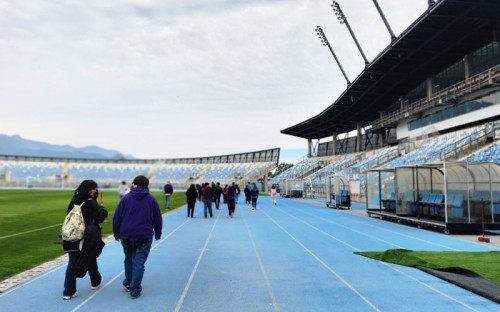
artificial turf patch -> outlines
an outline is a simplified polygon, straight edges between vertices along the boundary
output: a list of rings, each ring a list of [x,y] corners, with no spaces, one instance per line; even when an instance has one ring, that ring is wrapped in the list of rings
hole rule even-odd
[[[415,267],[445,280],[496,302],[500,303],[500,252],[495,251],[483,252],[458,252],[444,251],[440,252],[430,251],[414,251],[403,249],[390,249],[390,250],[374,252],[355,252],[355,254],[386,262],[407,266]]]

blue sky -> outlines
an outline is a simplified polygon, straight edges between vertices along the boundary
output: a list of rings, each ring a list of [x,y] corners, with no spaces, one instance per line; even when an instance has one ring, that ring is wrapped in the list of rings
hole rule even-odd
[[[346,83],[329,50],[322,46],[314,31],[316,25],[321,25],[351,81],[360,73],[365,64],[345,26],[338,23],[330,7],[331,1],[307,0],[185,1],[123,0],[98,1],[0,0],[0,106],[5,113],[0,114],[0,133],[55,144],[68,144],[78,147],[93,145],[116,150],[142,158],[159,158],[192,157],[238,153],[280,147],[284,149],[306,149],[306,140],[280,134],[279,131],[316,115],[331,104],[345,89]],[[390,43],[390,37],[371,0],[344,0],[339,2],[365,53],[370,61]],[[378,0],[397,36],[427,8],[427,0]]]

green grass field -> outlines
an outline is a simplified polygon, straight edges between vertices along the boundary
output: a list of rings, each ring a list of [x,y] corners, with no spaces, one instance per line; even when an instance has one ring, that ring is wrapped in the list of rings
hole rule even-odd
[[[408,266],[421,266],[436,269],[440,269],[458,267],[472,271],[490,280],[500,284],[500,252],[493,251],[489,252],[458,252],[444,251],[440,252],[432,251],[414,251],[402,249],[392,249],[387,251],[365,252],[355,252],[356,254],[382,261]]]
[[[64,254],[62,247],[62,242],[58,237],[73,191],[65,190],[8,190],[0,189],[0,281],[26,270],[30,269],[47,261],[52,260]],[[120,197],[115,190],[104,190],[104,206],[109,212],[108,217],[102,225],[103,229],[103,238],[112,233],[112,218]],[[170,204],[171,210],[181,206],[185,204],[185,195],[181,193],[175,193]],[[150,191],[158,200],[160,207],[164,213],[164,195],[159,191]]]

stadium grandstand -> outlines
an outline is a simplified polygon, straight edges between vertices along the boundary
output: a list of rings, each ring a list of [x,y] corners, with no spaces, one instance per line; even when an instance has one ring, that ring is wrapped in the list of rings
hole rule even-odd
[[[450,228],[450,224],[475,224],[482,218],[489,228],[500,229],[500,89],[500,3],[496,0],[442,0],[428,2],[428,9],[376,56],[352,82],[348,81],[347,87],[336,101],[319,114],[298,124],[282,130],[281,133],[307,139],[308,155],[295,166],[273,178],[272,184],[285,185],[288,180],[303,181],[301,185],[306,196],[325,197],[326,201],[334,200],[333,181],[346,181],[351,200],[366,203],[368,212],[410,221],[426,219],[428,223]],[[454,207],[454,197],[460,198]]]
[[[75,188],[82,180],[91,178],[99,182],[100,186],[104,188],[116,188],[122,181],[131,182],[135,176],[141,174],[150,177],[150,188],[160,188],[169,180],[175,188],[186,188],[191,184],[200,184],[204,182],[219,182],[223,184],[230,184],[231,182],[264,181],[268,173],[278,166],[280,152],[279,148],[227,155],[192,158],[166,159],[112,160],[54,158],[40,157],[12,156],[0,156],[0,187],[38,187]],[[266,187],[263,182],[260,187]]]

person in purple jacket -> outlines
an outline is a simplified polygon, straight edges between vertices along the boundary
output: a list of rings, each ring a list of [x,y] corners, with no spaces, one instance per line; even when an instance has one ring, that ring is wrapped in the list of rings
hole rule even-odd
[[[148,189],[149,181],[145,176],[141,175],[134,178],[130,192],[120,199],[113,218],[113,228],[114,236],[117,241],[121,241],[125,256],[124,264],[125,272],[125,278],[122,284],[126,290],[130,292],[130,297],[134,299],[140,296],[142,289],[141,285],[145,269],[145,263],[147,259],[151,248],[153,235],[157,241],[161,238],[162,230],[162,215],[156,198],[150,194]]]

